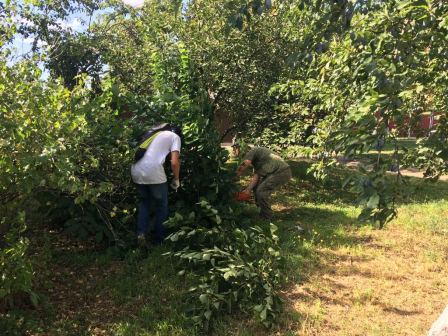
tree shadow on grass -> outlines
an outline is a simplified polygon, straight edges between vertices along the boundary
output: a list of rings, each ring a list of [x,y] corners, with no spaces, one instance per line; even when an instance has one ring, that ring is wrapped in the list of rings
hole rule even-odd
[[[286,329],[295,324],[299,330],[303,320],[307,318],[299,314],[294,307],[294,303],[298,300],[303,301],[316,298],[324,302],[331,302],[335,300],[330,296],[325,296],[319,290],[307,294],[302,291],[309,286],[301,286],[310,280],[323,275],[328,283],[335,272],[335,263],[341,264],[338,271],[364,278],[374,278],[374,273],[356,266],[361,262],[366,262],[375,257],[355,251],[362,251],[362,247],[368,245],[369,248],[388,248],[377,244],[369,233],[369,229],[365,230],[359,228],[372,226],[357,220],[358,210],[355,201],[355,195],[341,188],[342,183],[349,173],[354,172],[347,169],[333,169],[328,180],[324,185],[305,172],[311,163],[305,162],[290,162],[293,173],[293,179],[285,189],[275,195],[274,199],[277,204],[275,224],[279,227],[281,250],[285,260],[284,272],[285,276],[284,293],[286,300],[291,303],[286,305],[283,319]],[[398,205],[413,204],[442,201],[448,199],[448,183],[443,181],[433,183],[417,177],[405,177],[404,196],[399,200]],[[398,307],[382,307],[386,311],[391,310],[394,314],[402,315],[418,313],[413,311],[400,311]],[[339,304],[349,305],[353,303],[344,301]],[[401,277],[397,276],[396,281],[400,281]],[[390,176],[391,181],[396,177]]]
[[[63,235],[55,233],[52,242],[51,260],[47,263],[47,273],[38,291],[46,303],[41,305],[34,311],[27,312],[27,320],[17,333],[60,335],[156,335],[196,335],[197,331],[194,325],[185,315],[188,305],[184,300],[191,282],[188,276],[179,276],[175,266],[163,253],[169,251],[169,246],[153,247],[147,254],[138,249],[131,249],[126,252],[112,249],[96,250],[89,244],[67,239]]]
[[[126,308],[120,316],[114,320],[115,335],[155,334],[160,335],[194,335],[198,332],[185,314],[188,309],[188,303],[184,301],[186,293],[193,283],[187,276],[179,276],[176,269],[169,259],[163,256],[163,253],[168,251],[167,245],[153,249],[146,259],[128,262],[122,270],[107,280],[104,284],[111,291],[113,299],[116,305]]]
[[[320,267],[323,249],[331,249],[343,246],[349,248],[359,245],[369,243],[370,237],[356,234],[356,229],[365,224],[360,223],[354,218],[347,215],[344,211],[308,206],[303,206],[292,209],[287,209],[277,213],[275,223],[279,228],[279,233],[282,253],[285,257],[285,270],[288,275],[289,280],[296,283],[300,282],[312,274]]]
[[[405,190],[404,196],[397,204],[418,204],[430,202],[435,202],[439,201],[448,200],[448,181],[434,181],[426,180],[421,178],[413,177],[406,177],[405,179],[404,192]]]
[[[358,227],[366,225],[357,221],[356,216],[343,210],[344,206],[325,208],[323,204],[298,204],[294,207],[286,208],[276,213],[275,224],[279,227],[280,244],[281,252],[284,258],[283,275],[284,273],[283,294],[285,301],[284,310],[278,326],[279,330],[292,329],[299,330],[301,325],[311,317],[300,314],[295,307],[296,301],[307,302],[312,306],[317,299],[323,302],[345,305],[346,303],[335,298],[318,292],[304,292],[303,284],[309,281],[317,275],[329,275],[334,272],[332,260],[349,264],[368,260],[373,257],[362,255],[354,255],[349,257],[333,254],[333,250],[341,247],[356,250],[358,246],[371,243],[372,238],[368,235],[358,235]],[[299,285],[301,289],[297,290]]]

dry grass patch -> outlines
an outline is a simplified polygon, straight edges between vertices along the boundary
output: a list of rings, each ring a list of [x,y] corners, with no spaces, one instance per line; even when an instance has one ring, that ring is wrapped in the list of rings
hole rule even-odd
[[[303,317],[300,327],[295,333],[299,335],[424,335],[448,301],[448,263],[446,245],[446,237],[422,230],[416,231],[395,223],[390,225],[384,230],[359,231],[357,235],[362,239],[368,239],[368,242],[359,247],[318,248],[321,259],[320,271],[314,273],[306,282],[295,285],[287,295],[291,307]]]

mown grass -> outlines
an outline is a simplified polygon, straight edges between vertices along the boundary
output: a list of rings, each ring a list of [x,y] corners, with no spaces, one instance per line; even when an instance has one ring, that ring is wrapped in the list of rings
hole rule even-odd
[[[412,150],[417,148],[416,139],[412,138],[399,138],[396,144],[391,142],[387,142],[380,150],[374,150],[376,149],[371,150],[367,153],[355,156],[354,160],[355,159],[368,162],[373,162],[377,160],[379,154],[381,154],[382,158],[387,160],[391,160],[393,155],[395,151],[395,145],[397,145],[397,148],[401,151],[404,149],[408,150]]]
[[[40,291],[45,295],[47,303],[39,308],[23,322],[22,332],[34,335],[152,335],[197,335],[197,330],[187,317],[189,306],[185,299],[186,293],[191,286],[191,278],[178,276],[176,267],[167,259],[160,255],[167,251],[167,247],[153,247],[148,254],[138,249],[129,250],[124,256],[122,251],[109,250],[101,252],[90,251],[88,247],[79,249],[74,246],[66,245],[64,252],[54,251],[48,267],[55,271],[50,277],[45,288],[41,286]]]
[[[288,261],[285,273],[290,279],[290,288],[285,294],[292,316],[280,330],[300,335],[420,335],[425,333],[434,319],[446,303],[443,298],[448,296],[446,273],[448,269],[448,249],[446,245],[448,234],[448,182],[428,183],[416,178],[407,178],[407,196],[400,201],[398,218],[388,224],[384,230],[379,230],[368,224],[359,223],[356,219],[359,210],[353,203],[353,197],[339,187],[344,174],[340,171],[332,176],[328,185],[324,188],[317,185],[308,177],[304,176],[305,164],[293,164],[296,179],[285,193],[277,196],[279,209],[287,208],[285,215],[279,219],[279,226],[283,228],[283,249]],[[305,229],[302,233],[289,234],[298,223]]]
[[[284,309],[277,326],[272,329],[266,329],[257,324],[248,316],[239,313],[217,320],[209,334],[220,336],[229,335],[422,335],[443,306],[443,298],[448,297],[448,248],[446,244],[448,233],[448,182],[439,182],[430,184],[414,178],[409,180],[409,196],[400,203],[399,217],[382,230],[356,220],[359,210],[354,203],[354,196],[340,188],[345,172],[341,170],[335,172],[323,186],[305,173],[309,163],[291,162],[294,177],[288,186],[274,196],[275,222],[279,228],[282,252],[285,259],[283,288],[281,294],[285,302]],[[161,255],[168,246],[153,248],[147,256],[133,249],[123,256],[122,250],[97,250],[93,244],[76,242],[51,231],[36,233],[36,244],[45,252],[38,269],[39,291],[42,297],[41,304],[36,310],[15,311],[4,317],[3,326],[19,325],[18,334],[45,335],[198,335],[202,333],[188,319],[190,303],[185,300],[193,279],[178,275],[175,265]],[[256,208],[250,205],[247,214],[256,216]]]

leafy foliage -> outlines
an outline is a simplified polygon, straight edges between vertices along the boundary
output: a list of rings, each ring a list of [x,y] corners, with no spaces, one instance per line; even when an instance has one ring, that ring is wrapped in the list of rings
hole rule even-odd
[[[184,268],[180,273],[191,272],[199,279],[199,285],[190,289],[192,305],[193,320],[208,327],[211,319],[224,311],[231,312],[236,308],[248,312],[252,312],[265,326],[270,326],[278,314],[279,304],[277,289],[280,283],[279,265],[281,261],[278,246],[277,228],[274,224],[270,224],[270,230],[264,230],[258,226],[254,226],[249,219],[243,220],[243,215],[229,205],[216,208],[204,199],[200,201],[194,211],[183,215],[177,212],[166,224],[178,230],[166,239],[175,242],[176,250],[165,254],[180,261]]]
[[[32,290],[32,284],[33,272],[31,263],[26,254],[29,243],[28,239],[22,237],[21,234],[25,229],[24,218],[24,213],[20,212],[16,218],[17,224],[12,226],[12,229],[8,231],[0,241],[1,250],[0,251],[0,302],[7,306],[12,306],[13,302],[13,295],[17,293],[28,293],[35,304],[36,302],[36,295]],[[1,218],[1,227],[5,226],[6,217]]]
[[[63,78],[64,85],[71,89],[75,88],[77,75],[86,74],[92,76],[94,86],[97,91],[100,87],[99,76],[102,66],[99,51],[91,37],[89,30],[81,32],[77,31],[75,27],[64,23],[73,13],[83,13],[87,20],[77,18],[75,23],[86,25],[91,22],[94,14],[102,5],[103,1],[80,0],[68,1],[64,0],[54,1],[13,1],[7,3],[5,10],[11,21],[15,22],[17,32],[32,41],[31,52],[23,56],[28,59],[37,53],[45,53],[46,57],[42,59],[53,76]]]
[[[17,197],[33,196],[36,192],[53,193],[59,198],[70,199],[72,205],[83,204],[85,209],[78,208],[80,217],[88,211],[90,207],[94,207],[100,217],[110,218],[109,212],[121,205],[115,198],[117,191],[124,192],[129,184],[129,178],[121,172],[128,170],[130,154],[128,142],[130,131],[117,124],[117,117],[110,108],[114,95],[111,85],[105,84],[103,95],[90,100],[89,91],[81,86],[71,92],[56,82],[49,82],[44,87],[40,80],[40,71],[29,63],[22,63],[13,68],[3,65],[2,70],[3,85],[0,92],[2,99],[2,124],[0,131],[3,140],[1,148],[1,166],[4,172],[1,177],[1,199],[5,204]],[[51,207],[51,203],[41,204]],[[112,232],[111,222],[107,222]]]
[[[353,159],[372,150],[377,152],[376,158],[345,182],[356,192],[363,207],[360,218],[374,221],[381,227],[396,215],[395,203],[401,194],[402,180],[400,170],[408,164],[423,168],[427,177],[434,179],[447,172],[447,60],[448,5],[442,1],[425,0],[355,1],[326,1],[314,0],[281,2],[263,1],[148,1],[142,10],[134,10],[117,1],[63,1],[9,1],[1,5],[0,44],[3,49],[0,57],[0,207],[5,216],[0,223],[0,231],[9,237],[2,261],[8,267],[4,293],[19,290],[30,292],[32,271],[26,256],[26,241],[22,223],[15,219],[29,201],[39,202],[38,213],[77,236],[120,244],[131,241],[136,201],[129,174],[133,149],[132,142],[145,127],[159,121],[182,125],[185,136],[182,149],[182,187],[178,193],[170,195],[172,207],[179,213],[169,222],[177,232],[170,236],[176,247],[171,256],[180,260],[198,275],[201,284],[193,292],[198,309],[192,314],[198,322],[207,324],[219,312],[236,306],[243,311],[253,311],[266,325],[272,321],[277,311],[278,259],[275,227],[270,232],[246,222],[230,202],[235,183],[225,165],[228,153],[220,147],[220,137],[214,126],[214,119],[225,116],[246,139],[294,155],[307,155],[316,160],[311,172],[324,179],[328,168],[338,164],[337,158]],[[396,141],[401,131],[417,124],[422,112],[431,112],[439,121],[429,135],[421,132],[418,148],[409,150]],[[11,63],[11,42],[17,34],[35,38],[32,50],[25,58]],[[77,11],[87,14],[92,20],[84,33],[63,28],[62,21]],[[99,5],[110,6],[111,11],[92,19]],[[44,65],[51,76],[45,80],[38,62]],[[394,148],[391,156],[383,155],[384,145]],[[396,180],[385,179],[390,170],[396,173]],[[10,279],[21,278],[16,287]]]
[[[439,2],[427,1],[420,2],[395,0],[351,7],[350,3],[345,1],[339,2],[343,9],[337,17],[344,18],[350,9],[351,13],[350,24],[341,29],[337,24],[315,25],[311,23],[311,28],[322,30],[320,37],[325,46],[314,50],[306,49],[310,53],[305,71],[298,71],[295,79],[287,78],[273,88],[281,107],[278,111],[298,111],[298,117],[306,122],[299,124],[291,117],[289,129],[299,126],[304,133],[310,125],[315,130],[308,140],[313,149],[307,153],[321,159],[313,166],[317,175],[325,176],[325,168],[336,164],[334,153],[341,155],[347,160],[372,150],[380,150],[376,162],[359,177],[354,176],[356,188],[361,204],[365,205],[361,218],[370,218],[381,226],[395,216],[394,204],[400,189],[400,170],[405,163],[405,155],[414,157],[409,162],[418,162],[421,167],[425,166],[424,162],[431,162],[432,171],[427,169],[427,176],[438,176],[444,172],[443,144],[446,125],[443,121],[447,111],[446,98],[442,92],[447,84],[443,53],[446,48],[446,20],[447,6]],[[415,124],[421,112],[428,110],[440,113],[441,123],[427,139],[422,140],[420,150],[411,154],[398,144],[399,129],[406,124]],[[318,22],[318,18],[306,15],[307,11],[311,11],[321,3],[312,1],[305,5],[292,6],[291,17],[303,15],[313,22]],[[385,173],[391,169],[398,172],[397,185],[386,182]],[[381,150],[387,143],[394,147],[394,154],[389,158],[382,155]],[[338,14],[330,5],[322,5],[321,10]],[[294,37],[306,36],[307,30],[293,32]],[[391,123],[399,125],[398,129],[391,130]],[[291,19],[287,27],[294,27]]]
[[[52,215],[59,208],[59,225],[65,223],[70,230],[89,239],[93,236],[98,240],[118,241],[117,229],[130,230],[124,226],[125,221],[132,219],[133,208],[128,207],[132,195],[129,188],[129,176],[122,173],[128,170],[130,154],[128,140],[130,136],[129,130],[117,124],[118,118],[110,107],[114,98],[111,82],[104,81],[104,94],[92,99],[88,88],[81,83],[71,92],[57,81],[49,80],[44,83],[41,79],[41,70],[32,62],[23,61],[10,66],[3,57],[0,62],[0,140],[0,208],[5,217],[1,220],[0,231],[7,236],[14,236],[8,242],[3,256],[6,267],[3,280],[11,284],[5,289],[10,293],[20,290],[30,291],[33,272],[26,254],[27,240],[24,235],[24,231],[15,221],[14,210],[34,215],[38,212],[26,206],[31,202],[45,215]]]
[[[439,118],[439,122],[437,126],[436,132],[431,133],[428,137],[420,140],[416,150],[407,155],[406,159],[410,161],[411,163],[424,170],[426,178],[437,179],[443,174],[448,174],[448,133],[447,116],[443,115]]]

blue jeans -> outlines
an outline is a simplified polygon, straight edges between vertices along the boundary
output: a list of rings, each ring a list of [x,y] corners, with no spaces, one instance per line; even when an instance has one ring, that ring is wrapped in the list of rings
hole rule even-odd
[[[155,231],[155,241],[161,243],[165,237],[165,229],[163,224],[168,218],[168,183],[163,183],[161,184],[150,184],[146,185],[140,184],[135,184],[140,195],[138,210],[137,235],[138,235],[147,233],[149,224],[150,206],[151,202],[154,202],[156,214]]]

